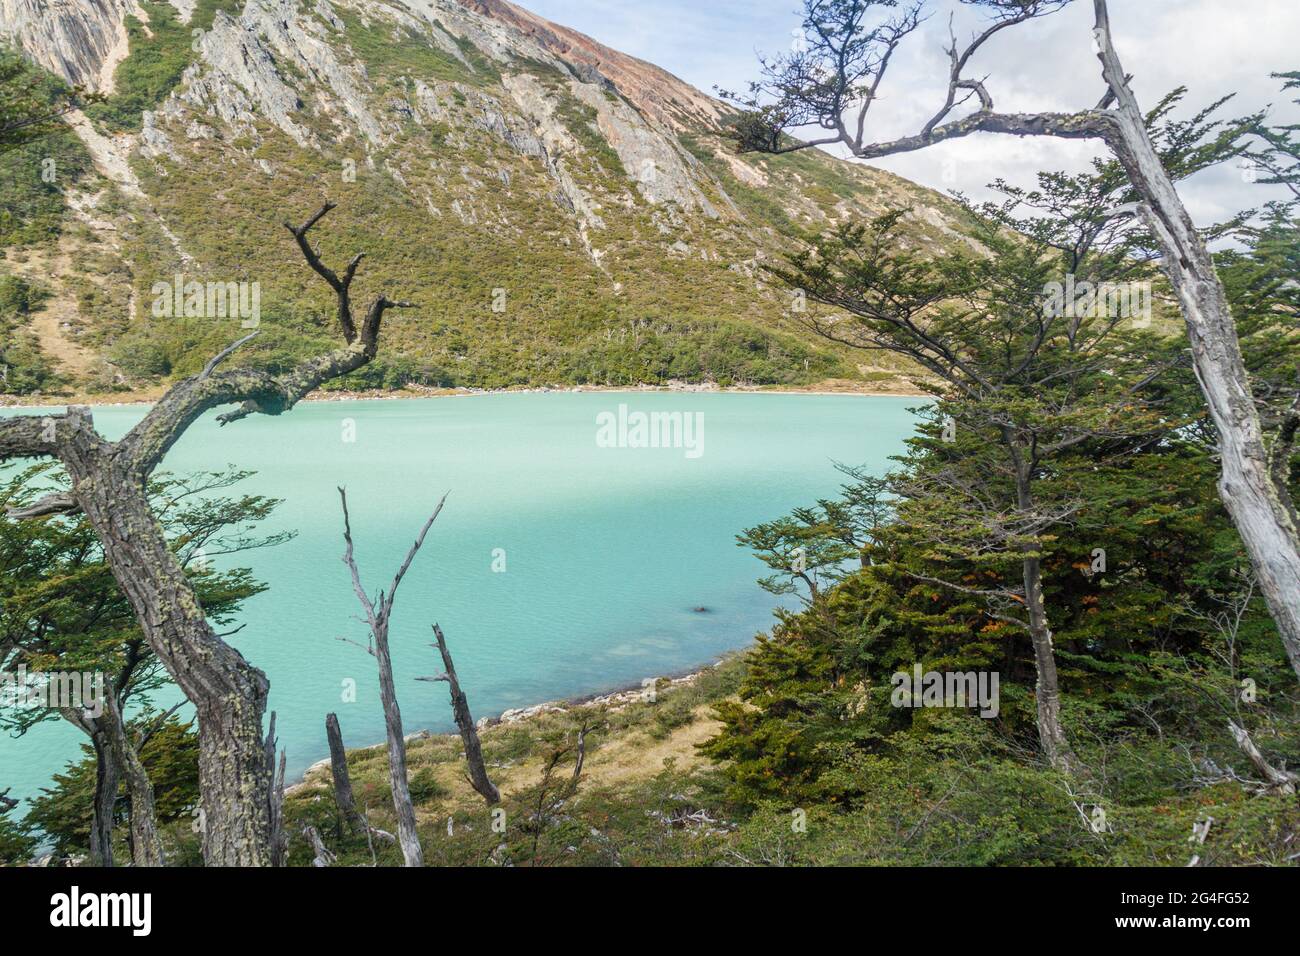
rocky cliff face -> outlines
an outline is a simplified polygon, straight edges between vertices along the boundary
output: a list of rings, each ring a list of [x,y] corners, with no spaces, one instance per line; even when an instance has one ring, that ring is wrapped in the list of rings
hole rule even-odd
[[[319,148],[322,142],[298,118],[303,109],[328,119],[329,138],[357,136],[369,153],[394,143],[411,120],[456,123],[460,102],[472,98],[471,123],[499,137],[523,155],[541,158],[583,226],[603,226],[590,194],[567,169],[566,156],[585,151],[556,113],[566,99],[585,106],[599,135],[616,154],[631,185],[651,204],[667,204],[715,218],[718,213],[701,188],[702,173],[674,135],[693,116],[716,127],[720,106],[664,72],[501,2],[460,4],[452,0],[415,0],[401,5],[367,1],[352,8],[364,24],[389,33],[395,43],[424,43],[454,61],[473,80],[477,70],[464,48],[475,50],[500,77],[500,96],[453,81],[432,85],[412,70],[413,96],[376,103],[378,92],[364,61],[349,47],[346,24],[328,0],[310,6],[293,0],[251,0],[237,18],[218,11],[211,28],[198,40],[199,56],[174,98],[147,120],[149,149],[176,158],[163,127],[195,129],[196,116],[214,117],[226,125],[252,134],[258,121],[269,121],[300,146]],[[537,64],[550,68],[562,83],[547,87],[535,74]]]
[[[329,196],[354,212],[339,215],[346,234],[371,245],[371,269],[429,288],[455,275],[454,288],[418,327],[394,334],[425,380],[479,384],[690,377],[790,381],[824,375],[843,363],[808,347],[795,347],[787,302],[764,283],[758,266],[788,248],[790,234],[903,203],[923,206],[915,222],[918,241],[949,242],[954,219],[942,201],[895,177],[812,153],[786,158],[736,157],[720,135],[727,108],[668,73],[501,0],[79,0],[0,0],[0,33],[13,38],[33,62],[71,82],[110,92],[110,104],[146,98],[119,66],[144,43],[178,64],[176,79],[129,122],[94,113],[78,130],[105,177],[69,189],[71,215],[113,207],[118,218],[107,241],[130,279],[132,314],[109,331],[90,329],[112,363],[124,350],[118,340],[146,339],[166,353],[163,367],[184,368],[173,328],[154,328],[140,309],[154,272],[183,268],[258,278],[284,299],[313,296],[296,273],[291,281],[269,257],[286,252],[263,225]],[[644,361],[644,340],[679,357],[682,341],[727,341],[718,368],[661,356]],[[509,287],[513,320],[465,321],[491,290]],[[183,348],[197,351],[219,336],[189,332]],[[519,356],[524,339],[538,356]]]
[[[537,42],[555,56],[567,62],[580,77],[606,77],[643,113],[672,128],[686,129],[701,125],[714,126],[724,114],[720,104],[661,68],[607,47],[580,33],[542,19],[504,0],[461,0],[463,6],[514,28]]]
[[[115,51],[125,54],[125,19],[135,6],[135,0],[0,0],[0,34],[20,46],[34,62],[70,83],[99,91],[109,85],[113,64]]]

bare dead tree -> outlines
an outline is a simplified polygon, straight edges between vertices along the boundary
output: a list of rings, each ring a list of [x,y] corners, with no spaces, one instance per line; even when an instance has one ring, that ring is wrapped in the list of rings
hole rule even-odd
[[[271,866],[284,867],[287,853],[287,834],[284,828],[283,805],[284,799],[287,753],[281,749],[278,764],[268,796],[268,815],[270,834]],[[276,768],[275,758],[278,741],[276,734],[276,712],[272,711],[270,717],[268,731],[265,742],[265,749],[268,766]]]
[[[368,848],[372,862],[372,866],[378,865],[374,842],[376,837],[389,844],[394,844],[398,841],[394,835],[371,825],[367,813],[360,813],[366,835]]]
[[[1189,841],[1197,847],[1203,847],[1215,820],[1212,816],[1208,816],[1204,819],[1193,824],[1193,831]],[[1199,852],[1193,854],[1186,866],[1195,867],[1199,865],[1201,858]]]
[[[346,751],[343,744],[339,723],[336,714],[331,713],[326,716],[326,727],[331,763],[331,770],[336,804],[344,824],[350,829],[363,825],[362,819],[356,808],[347,762]]]
[[[115,443],[97,434],[89,408],[73,406],[60,415],[9,417],[0,422],[0,461],[19,458],[58,458],[69,476],[71,488],[51,495],[24,510],[20,518],[83,511],[101,540],[106,560],[140,622],[145,638],[167,671],[196,708],[199,724],[204,861],[209,866],[269,865],[271,859],[269,801],[272,773],[265,751],[262,724],[268,688],[266,676],[216,634],[150,506],[146,490],[147,479],[178,439],[207,411],[237,402],[239,407],[218,417],[222,426],[256,413],[275,415],[288,411],[321,383],[357,370],[376,356],[382,320],[388,309],[410,305],[378,295],[359,324],[353,315],[349,291],[362,256],[353,257],[342,278],[324,264],[311,246],[307,234],[335,205],[327,202],[301,226],[285,224],[311,268],[335,290],[344,345],[277,374],[254,368],[220,370],[221,364],[256,332],[220,352],[198,374],[171,387],[135,428]]]
[[[1266,791],[1281,794],[1295,794],[1300,783],[1300,775],[1283,767],[1274,767],[1258,748],[1246,728],[1230,720],[1227,727],[1241,750],[1246,754],[1252,765],[1264,778]]]
[[[1257,780],[1242,777],[1231,768],[1220,768],[1208,759],[1201,762],[1212,772],[1204,778],[1210,785],[1230,779],[1254,793],[1295,794],[1300,786],[1300,774],[1287,769],[1285,764],[1275,765],[1259,748],[1249,727],[1252,722],[1248,707],[1243,706],[1247,699],[1242,687],[1239,666],[1241,655],[1239,647],[1243,624],[1253,603],[1257,584],[1253,574],[1247,571],[1238,587],[1217,599],[1221,607],[1218,611],[1204,612],[1188,602],[1188,613],[1204,621],[1208,628],[1222,639],[1224,646],[1212,648],[1212,652],[1228,676],[1226,694],[1213,694],[1210,699],[1224,714],[1230,735],[1261,779]],[[1277,731],[1266,722],[1256,730],[1275,735]]]
[[[500,802],[500,792],[490,779],[486,769],[480,741],[467,699],[459,683],[453,660],[442,631],[438,624],[433,624],[436,641],[435,647],[439,650],[445,669],[444,673],[430,677],[421,677],[416,680],[431,682],[446,682],[449,687],[454,719],[462,738],[468,770],[467,777],[473,788],[491,805]]]
[[[423,854],[418,835],[407,775],[406,749],[401,716],[394,685],[388,634],[396,592],[445,502],[445,494],[423,527],[393,579],[386,594],[381,590],[373,600],[366,592],[355,560],[346,492],[339,488],[344,520],[345,553],[343,559],[350,571],[355,592],[365,612],[371,640],[363,649],[377,660],[379,675],[381,701],[384,710],[388,749],[390,783],[398,826],[398,836],[406,867],[423,867]]]
[[[287,752],[282,748],[273,789],[275,826],[272,845],[274,866],[287,866],[288,836],[284,826],[283,808],[285,795]]]
[[[1219,437],[1221,458],[1220,495],[1243,541],[1294,670],[1300,677],[1300,518],[1274,476],[1277,451],[1266,441],[1227,298],[1205,241],[1195,227],[1154,144],[1113,43],[1106,0],[1094,0],[1094,38],[1106,91],[1094,107],[1074,112],[1007,113],[997,111],[985,80],[966,75],[972,59],[990,38],[1008,28],[1059,11],[1072,0],[967,0],[990,14],[991,23],[962,48],[953,34],[948,50],[950,67],[945,101],[918,133],[887,141],[872,141],[867,134],[867,118],[896,48],[923,20],[924,0],[917,0],[877,26],[865,24],[872,7],[894,10],[898,4],[884,0],[804,0],[805,29],[812,34],[808,48],[762,64],[764,79],[751,85],[749,96],[727,95],[748,110],[735,127],[740,149],[779,153],[838,143],[860,160],[913,151],[978,132],[1102,140],[1112,151],[1132,184],[1134,200],[1113,210],[1113,215],[1139,218],[1163,252],[1160,263],[1180,304],[1190,342],[1193,367]],[[803,142],[787,136],[787,130],[816,124],[827,134]],[[951,118],[956,108],[973,99],[979,106],[964,117]]]
[[[336,855],[325,846],[319,833],[314,826],[306,825],[303,829],[303,834],[309,841],[313,849],[314,857],[312,863],[313,867],[328,867],[337,861]]]
[[[373,850],[373,838],[377,836],[388,843],[397,841],[393,835],[370,826],[367,816],[357,808],[347,765],[347,758],[337,717],[334,713],[327,715],[326,726],[331,758],[331,773],[334,784],[335,800],[344,823],[350,828],[358,828],[364,831]]]

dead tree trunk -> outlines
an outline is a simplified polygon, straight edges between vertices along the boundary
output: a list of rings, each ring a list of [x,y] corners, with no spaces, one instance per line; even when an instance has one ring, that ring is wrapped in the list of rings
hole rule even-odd
[[[262,720],[269,685],[264,675],[214,633],[147,500],[144,474],[106,449],[84,410],[69,409],[66,428],[70,435],[61,456],[72,480],[76,497],[98,534],[114,576],[130,602],[156,655],[196,708],[199,719],[201,816],[204,858],[209,865],[267,865],[269,833],[265,798],[270,786],[270,769],[264,760]]]
[[[312,847],[314,855],[312,866],[320,868],[331,866],[337,859],[334,853],[325,846],[319,833],[314,826],[307,825],[303,829],[303,834],[308,840]]]
[[[445,681],[449,687],[454,719],[462,738],[468,770],[468,779],[475,790],[491,805],[501,802],[498,788],[491,782],[486,769],[480,741],[465,694],[460,687],[453,660],[439,625],[433,624],[436,646],[439,651],[446,671],[438,676],[417,679],[432,682]]]
[[[580,782],[585,763],[587,735],[598,729],[597,723],[590,723],[584,720],[577,731],[575,763],[571,781],[571,785],[575,790]]]
[[[1273,467],[1292,445],[1284,436],[1271,450],[1267,447],[1228,303],[1214,264],[1150,138],[1113,43],[1106,0],[1094,0],[1094,35],[1108,92],[1094,108],[1075,112],[997,113],[985,80],[962,76],[980,46],[1002,30],[1050,14],[1063,6],[1041,0],[988,4],[993,22],[960,51],[954,36],[949,52],[951,62],[946,101],[918,133],[879,143],[866,140],[867,117],[896,46],[920,25],[919,7],[872,31],[862,25],[865,0],[828,5],[805,0],[805,21],[818,27],[810,51],[777,62],[767,83],[758,86],[775,96],[775,105],[744,102],[752,111],[736,126],[741,148],[780,153],[836,142],[845,146],[857,158],[866,160],[913,151],[978,132],[1103,140],[1115,154],[1140,200],[1134,205],[1162,248],[1162,267],[1177,295],[1189,337],[1194,369],[1218,436],[1221,461],[1220,495],[1242,540],[1294,671],[1300,677],[1300,522]],[[819,139],[792,142],[782,136],[790,128],[810,124],[831,132]],[[964,117],[949,119],[955,107],[976,96],[980,107]],[[845,122],[851,105],[859,111],[855,121]]]
[[[323,264],[307,239],[309,230],[334,207],[328,202],[301,227],[287,226],[308,263],[335,291],[344,346],[277,375],[251,368],[222,371],[217,367],[256,332],[215,356],[199,374],[172,387],[126,437],[113,444],[96,434],[88,409],[72,406],[65,415],[13,417],[0,421],[0,461],[16,458],[58,458],[69,475],[72,490],[49,495],[14,518],[84,511],[101,542],[113,575],[130,602],[150,647],[196,709],[199,725],[204,862],[214,866],[266,865],[271,862],[269,799],[273,773],[265,752],[262,722],[268,688],[266,677],[213,631],[146,498],[146,481],[171,447],[202,414],[224,405],[240,404],[217,419],[223,426],[255,413],[276,415],[288,410],[322,382],[354,371],[375,357],[382,320],[388,308],[408,305],[377,296],[359,326],[351,310],[350,287],[362,257],[352,259],[342,278]]]
[[[112,744],[105,711],[100,717],[93,717],[82,710],[74,708],[60,708],[61,715],[90,738],[95,760],[96,781],[92,801],[92,813],[88,847],[90,865],[98,867],[114,867],[115,859],[112,839],[116,804],[124,770],[117,751]]]
[[[390,585],[387,596],[382,590],[373,601],[365,591],[355,559],[346,494],[344,488],[339,488],[344,519],[345,553],[343,559],[350,571],[355,592],[365,611],[371,637],[370,645],[363,648],[377,659],[381,700],[385,717],[390,779],[395,813],[398,824],[398,837],[406,867],[423,867],[423,854],[418,835],[407,775],[406,750],[402,722],[394,685],[388,635],[394,598],[400,584],[443,506],[445,496],[423,527]]]
[[[287,854],[287,835],[284,828],[283,809],[287,753],[281,749],[279,757],[278,770],[273,778],[268,798],[268,815],[270,834],[270,866],[284,867]],[[278,741],[275,733],[276,725],[276,712],[271,712],[268,731],[264,745],[268,766],[276,768],[275,757]]]
[[[137,750],[131,741],[113,687],[108,684],[105,689],[104,712],[99,722],[103,725],[112,759],[125,779],[130,802],[130,842],[133,865],[140,867],[159,867],[165,865],[165,857],[157,824],[154,788]]]
[[[283,809],[285,793],[287,752],[281,749],[276,777],[273,789],[274,797],[274,824],[272,850],[272,865],[282,867],[287,865],[288,835],[284,827]]]
[[[346,753],[343,743],[340,728],[336,714],[331,713],[326,716],[326,726],[331,762],[331,770],[334,788],[335,800],[343,822],[350,830],[364,825],[356,808],[348,769]]]
[[[64,718],[90,737],[96,760],[96,785],[93,799],[90,841],[90,861],[93,866],[114,867],[114,853],[112,839],[116,804],[121,783],[125,779],[131,804],[130,825],[130,845],[133,864],[137,866],[164,866],[163,850],[157,827],[152,784],[135,748],[129,739],[113,687],[109,683],[105,688],[102,713],[95,718],[79,710],[68,708],[60,710]]]
[[[1275,793],[1285,795],[1295,794],[1300,783],[1300,774],[1273,766],[1257,747],[1245,727],[1230,719],[1228,723],[1229,730],[1240,748],[1247,756],[1255,768],[1264,778],[1263,792]]]
[[[1217,431],[1222,468],[1218,484],[1220,495],[1245,545],[1260,586],[1296,674],[1300,677],[1300,534],[1297,519],[1275,477],[1228,302],[1208,248],[1193,223],[1155,149],[1112,43],[1106,2],[1095,0],[1097,31],[1104,77],[1116,101],[1111,132],[1106,138],[1141,198],[1141,215],[1163,247],[1162,267],[1179,300],[1192,350],[1193,367]]]
[[[398,837],[406,867],[423,867],[423,853],[418,834],[412,799],[410,794],[405,742],[400,711],[395,692],[386,629],[375,635],[376,656],[380,677],[380,691],[386,726],[390,779],[395,813],[398,825]]]

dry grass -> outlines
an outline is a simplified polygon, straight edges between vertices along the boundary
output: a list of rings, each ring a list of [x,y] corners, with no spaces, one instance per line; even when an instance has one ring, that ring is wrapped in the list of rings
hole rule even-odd
[[[680,770],[690,770],[707,762],[698,753],[695,746],[715,735],[722,725],[711,716],[711,704],[702,704],[691,712],[692,719],[660,740],[636,728],[614,733],[600,741],[587,753],[582,780],[591,786],[621,785],[650,779],[663,770],[667,760]],[[412,776],[429,767],[449,795],[417,808],[417,815],[424,819],[445,816],[449,810],[481,805],[481,798],[464,778],[461,744],[457,735],[447,734],[408,742],[408,776]],[[540,782],[544,756],[535,754],[507,765],[489,767],[491,776],[505,796]],[[349,751],[349,768],[358,797],[364,784],[383,785],[387,774],[386,746],[379,746]],[[332,783],[327,763],[310,769],[303,781],[290,792],[307,796],[329,792]],[[490,754],[494,740],[503,731],[520,729],[520,723],[489,728],[483,735],[484,746]]]
[[[73,379],[80,379],[89,374],[95,364],[94,355],[69,335],[67,329],[82,326],[76,295],[67,280],[76,272],[74,263],[77,252],[74,242],[65,233],[54,252],[38,247],[28,249],[22,261],[14,260],[5,263],[12,272],[49,289],[51,294],[32,318],[31,327],[43,352],[57,363],[59,372]]]
[[[579,718],[604,723],[604,729],[591,733],[583,773],[584,787],[622,787],[649,781],[669,765],[685,773],[707,764],[696,747],[717,733],[722,725],[711,714],[717,698],[707,689],[687,684],[662,691],[656,703],[639,702],[608,709],[598,706],[575,706],[561,713],[547,713],[487,728],[481,735],[490,775],[506,799],[536,785],[540,780],[547,751],[546,740],[564,736]],[[416,799],[417,816],[423,821],[445,818],[449,813],[482,808],[482,800],[466,779],[460,737],[454,733],[409,739],[407,748],[408,778],[414,780],[419,775],[436,781],[437,796],[427,800]],[[371,804],[380,815],[388,813],[387,749],[384,745],[349,750],[349,769],[358,802],[365,805],[367,791],[384,798]],[[295,799],[330,798],[331,776],[327,761],[310,769],[302,782],[289,790]],[[672,729],[667,729],[656,719],[673,710]]]

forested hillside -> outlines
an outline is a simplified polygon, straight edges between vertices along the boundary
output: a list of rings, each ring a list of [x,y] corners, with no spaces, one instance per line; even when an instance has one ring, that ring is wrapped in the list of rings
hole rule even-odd
[[[83,361],[101,387],[170,386],[123,438],[106,440],[84,407],[0,418],[0,665],[107,674],[103,710],[0,711],[3,728],[20,735],[42,720],[67,720],[87,737],[83,755],[22,809],[0,785],[0,862],[218,866],[836,865],[1295,866],[1300,844],[1300,128],[1177,89],[1141,110],[1111,39],[1107,3],[1093,4],[1106,97],[1073,113],[998,113],[988,87],[962,70],[987,37],[1062,9],[1054,0],[976,0],[995,25],[952,53],[946,105],[915,135],[875,144],[864,119],[894,48],[919,26],[919,8],[859,0],[804,6],[814,45],[761,64],[762,80],[730,110],[657,70],[497,0],[313,5],[250,0],[236,20],[222,4],[199,4],[190,16],[211,19],[191,57],[172,7],[147,4],[153,52],[83,48],[71,59],[27,46],[27,58],[91,86],[111,67],[116,86],[92,98],[10,59],[0,121],[5,162],[53,134],[71,158],[88,148],[100,192],[20,194],[32,214],[5,220],[13,243],[0,297],[10,384],[30,394],[58,386]],[[692,674],[590,699],[484,716],[437,620],[417,622],[456,733],[434,736],[403,724],[389,635],[400,591],[447,499],[434,505],[390,579],[361,572],[347,487],[337,486],[344,562],[364,642],[343,638],[375,672],[386,742],[343,740],[331,695],[316,700],[331,759],[288,781],[265,671],[229,642],[246,602],[265,588],[250,571],[206,561],[279,544],[295,532],[264,530],[281,501],[240,491],[247,471],[172,476],[161,467],[173,445],[209,412],[224,426],[256,417],[269,429],[322,386],[702,381],[790,384],[901,374],[926,393],[914,430],[885,469],[838,461],[839,492],[735,529],[736,543],[764,564],[775,617],[749,648]],[[991,202],[941,201],[864,166],[837,163],[790,134],[813,122],[863,160],[983,133],[1099,139],[1108,150],[1082,172],[1042,171],[1032,187],[993,182]],[[155,321],[141,312],[156,271],[208,270],[263,282],[265,315]],[[66,270],[51,289],[19,268],[53,256],[100,272],[87,301],[136,303],[101,325],[39,323],[76,281]],[[1198,228],[1181,194],[1195,175],[1245,162],[1261,192],[1258,206]],[[171,681],[189,707],[159,712],[149,694]],[[88,126],[60,140],[53,112]],[[1293,99],[1300,72],[1271,77]],[[615,508],[672,508],[651,496]],[[128,41],[146,25],[122,14]],[[952,117],[962,94],[979,106]]]
[[[188,9],[148,0],[106,12],[112,21],[92,28],[124,37],[108,50],[73,47],[74,6],[65,40],[16,6],[0,29],[18,42],[7,63],[27,56],[55,98],[61,83],[80,82],[101,97],[67,118],[72,127],[5,156],[0,175],[13,185],[0,198],[6,272],[40,288],[50,320],[7,358],[17,370],[9,391],[136,391],[194,370],[246,329],[256,286],[259,336],[247,357],[282,361],[308,354],[329,336],[330,305],[305,269],[290,264],[295,249],[281,224],[328,199],[340,204],[327,252],[366,248],[365,287],[388,289],[418,304],[389,326],[385,354],[344,387],[705,383],[795,385],[838,379],[898,386],[898,361],[856,359],[807,335],[789,292],[773,286],[763,270],[806,232],[897,205],[915,204],[906,229],[912,241],[938,250],[958,240],[963,215],[950,201],[891,175],[815,153],[769,158],[737,157],[723,135],[734,111],[660,70],[502,3],[476,5],[440,0],[410,4],[205,0]],[[213,282],[241,287],[245,309],[214,310],[203,294]]]

